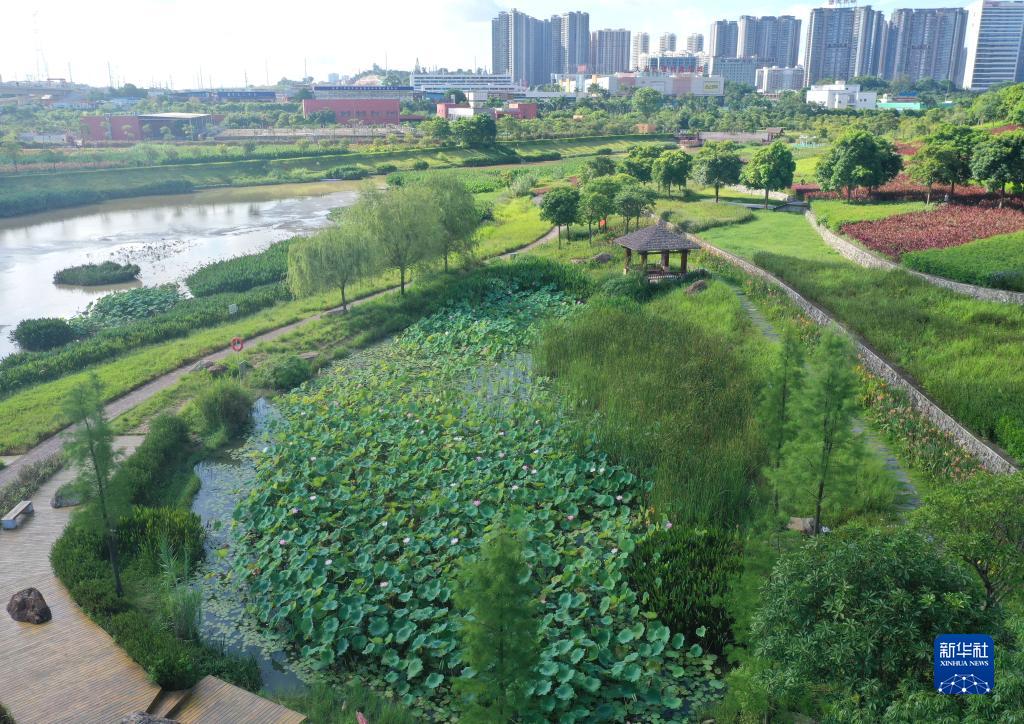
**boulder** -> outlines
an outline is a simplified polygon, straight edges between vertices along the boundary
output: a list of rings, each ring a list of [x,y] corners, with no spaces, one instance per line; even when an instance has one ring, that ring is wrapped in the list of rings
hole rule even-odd
[[[587,263],[589,260],[586,258],[575,257],[570,259],[570,263],[578,265]]]
[[[686,289],[686,293],[690,295],[696,294],[701,292],[707,289],[707,282],[702,279],[693,283]]]
[[[50,502],[51,508],[59,508],[76,506],[82,504],[82,495],[75,485],[64,485],[54,495]]]
[[[195,372],[207,370],[212,367],[215,363],[209,360],[203,359],[195,363],[190,369],[191,372]]]
[[[218,363],[214,363],[207,367],[206,369],[212,377],[219,377],[225,374],[228,370],[227,366]]]
[[[121,719],[121,724],[178,724],[178,720],[171,719],[155,716],[143,711],[137,711]]]
[[[611,262],[614,258],[611,254],[606,252],[602,252],[592,257],[590,261],[594,263],[598,263],[601,264]]]
[[[14,621],[36,624],[46,623],[52,619],[52,614],[41,593],[36,588],[26,588],[14,594],[7,606],[7,611]]]
[[[807,535],[813,535],[815,527],[815,519],[812,517],[791,517],[787,526],[789,530],[800,532]],[[830,529],[826,526],[821,526],[821,533],[829,533]]]

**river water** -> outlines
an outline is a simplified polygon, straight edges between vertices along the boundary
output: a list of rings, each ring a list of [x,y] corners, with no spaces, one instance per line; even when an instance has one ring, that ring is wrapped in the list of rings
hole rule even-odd
[[[352,182],[325,182],[310,184],[291,184],[233,189],[214,189],[188,194],[118,200],[99,205],[0,220],[0,358],[18,349],[7,334],[20,320],[37,317],[69,317],[83,310],[91,300],[115,290],[140,284],[86,288],[53,285],[53,272],[72,265],[109,260],[139,264],[141,284],[149,285],[179,281],[197,267],[208,262],[262,250],[274,242],[324,226],[330,209],[354,203],[359,185]]]

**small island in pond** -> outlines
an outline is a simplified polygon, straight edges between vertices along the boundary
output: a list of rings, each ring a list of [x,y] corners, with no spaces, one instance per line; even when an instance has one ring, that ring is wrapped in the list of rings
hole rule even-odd
[[[124,283],[136,280],[141,270],[139,266],[134,264],[121,264],[111,261],[106,261],[100,264],[86,264],[69,267],[58,271],[54,274],[53,280],[55,284],[83,286],[94,286]]]

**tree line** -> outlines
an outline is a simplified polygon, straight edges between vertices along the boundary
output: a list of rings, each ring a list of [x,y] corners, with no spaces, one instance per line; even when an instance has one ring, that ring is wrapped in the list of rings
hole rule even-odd
[[[470,255],[478,242],[475,232],[482,219],[472,194],[460,180],[450,175],[439,175],[426,182],[402,186],[385,191],[372,187],[365,188],[355,204],[343,210],[337,223],[323,231],[290,244],[288,260],[288,285],[294,296],[306,296],[340,288],[343,309],[347,308],[347,290],[358,281],[386,271],[398,271],[402,295],[410,272],[417,265],[441,261],[446,271],[454,254]]]

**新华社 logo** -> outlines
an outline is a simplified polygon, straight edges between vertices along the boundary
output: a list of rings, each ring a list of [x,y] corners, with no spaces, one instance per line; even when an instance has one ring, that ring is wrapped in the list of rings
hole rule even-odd
[[[993,639],[989,636],[982,634],[946,634],[936,637],[934,644],[934,687],[941,694],[990,694],[994,689],[995,660]]]

